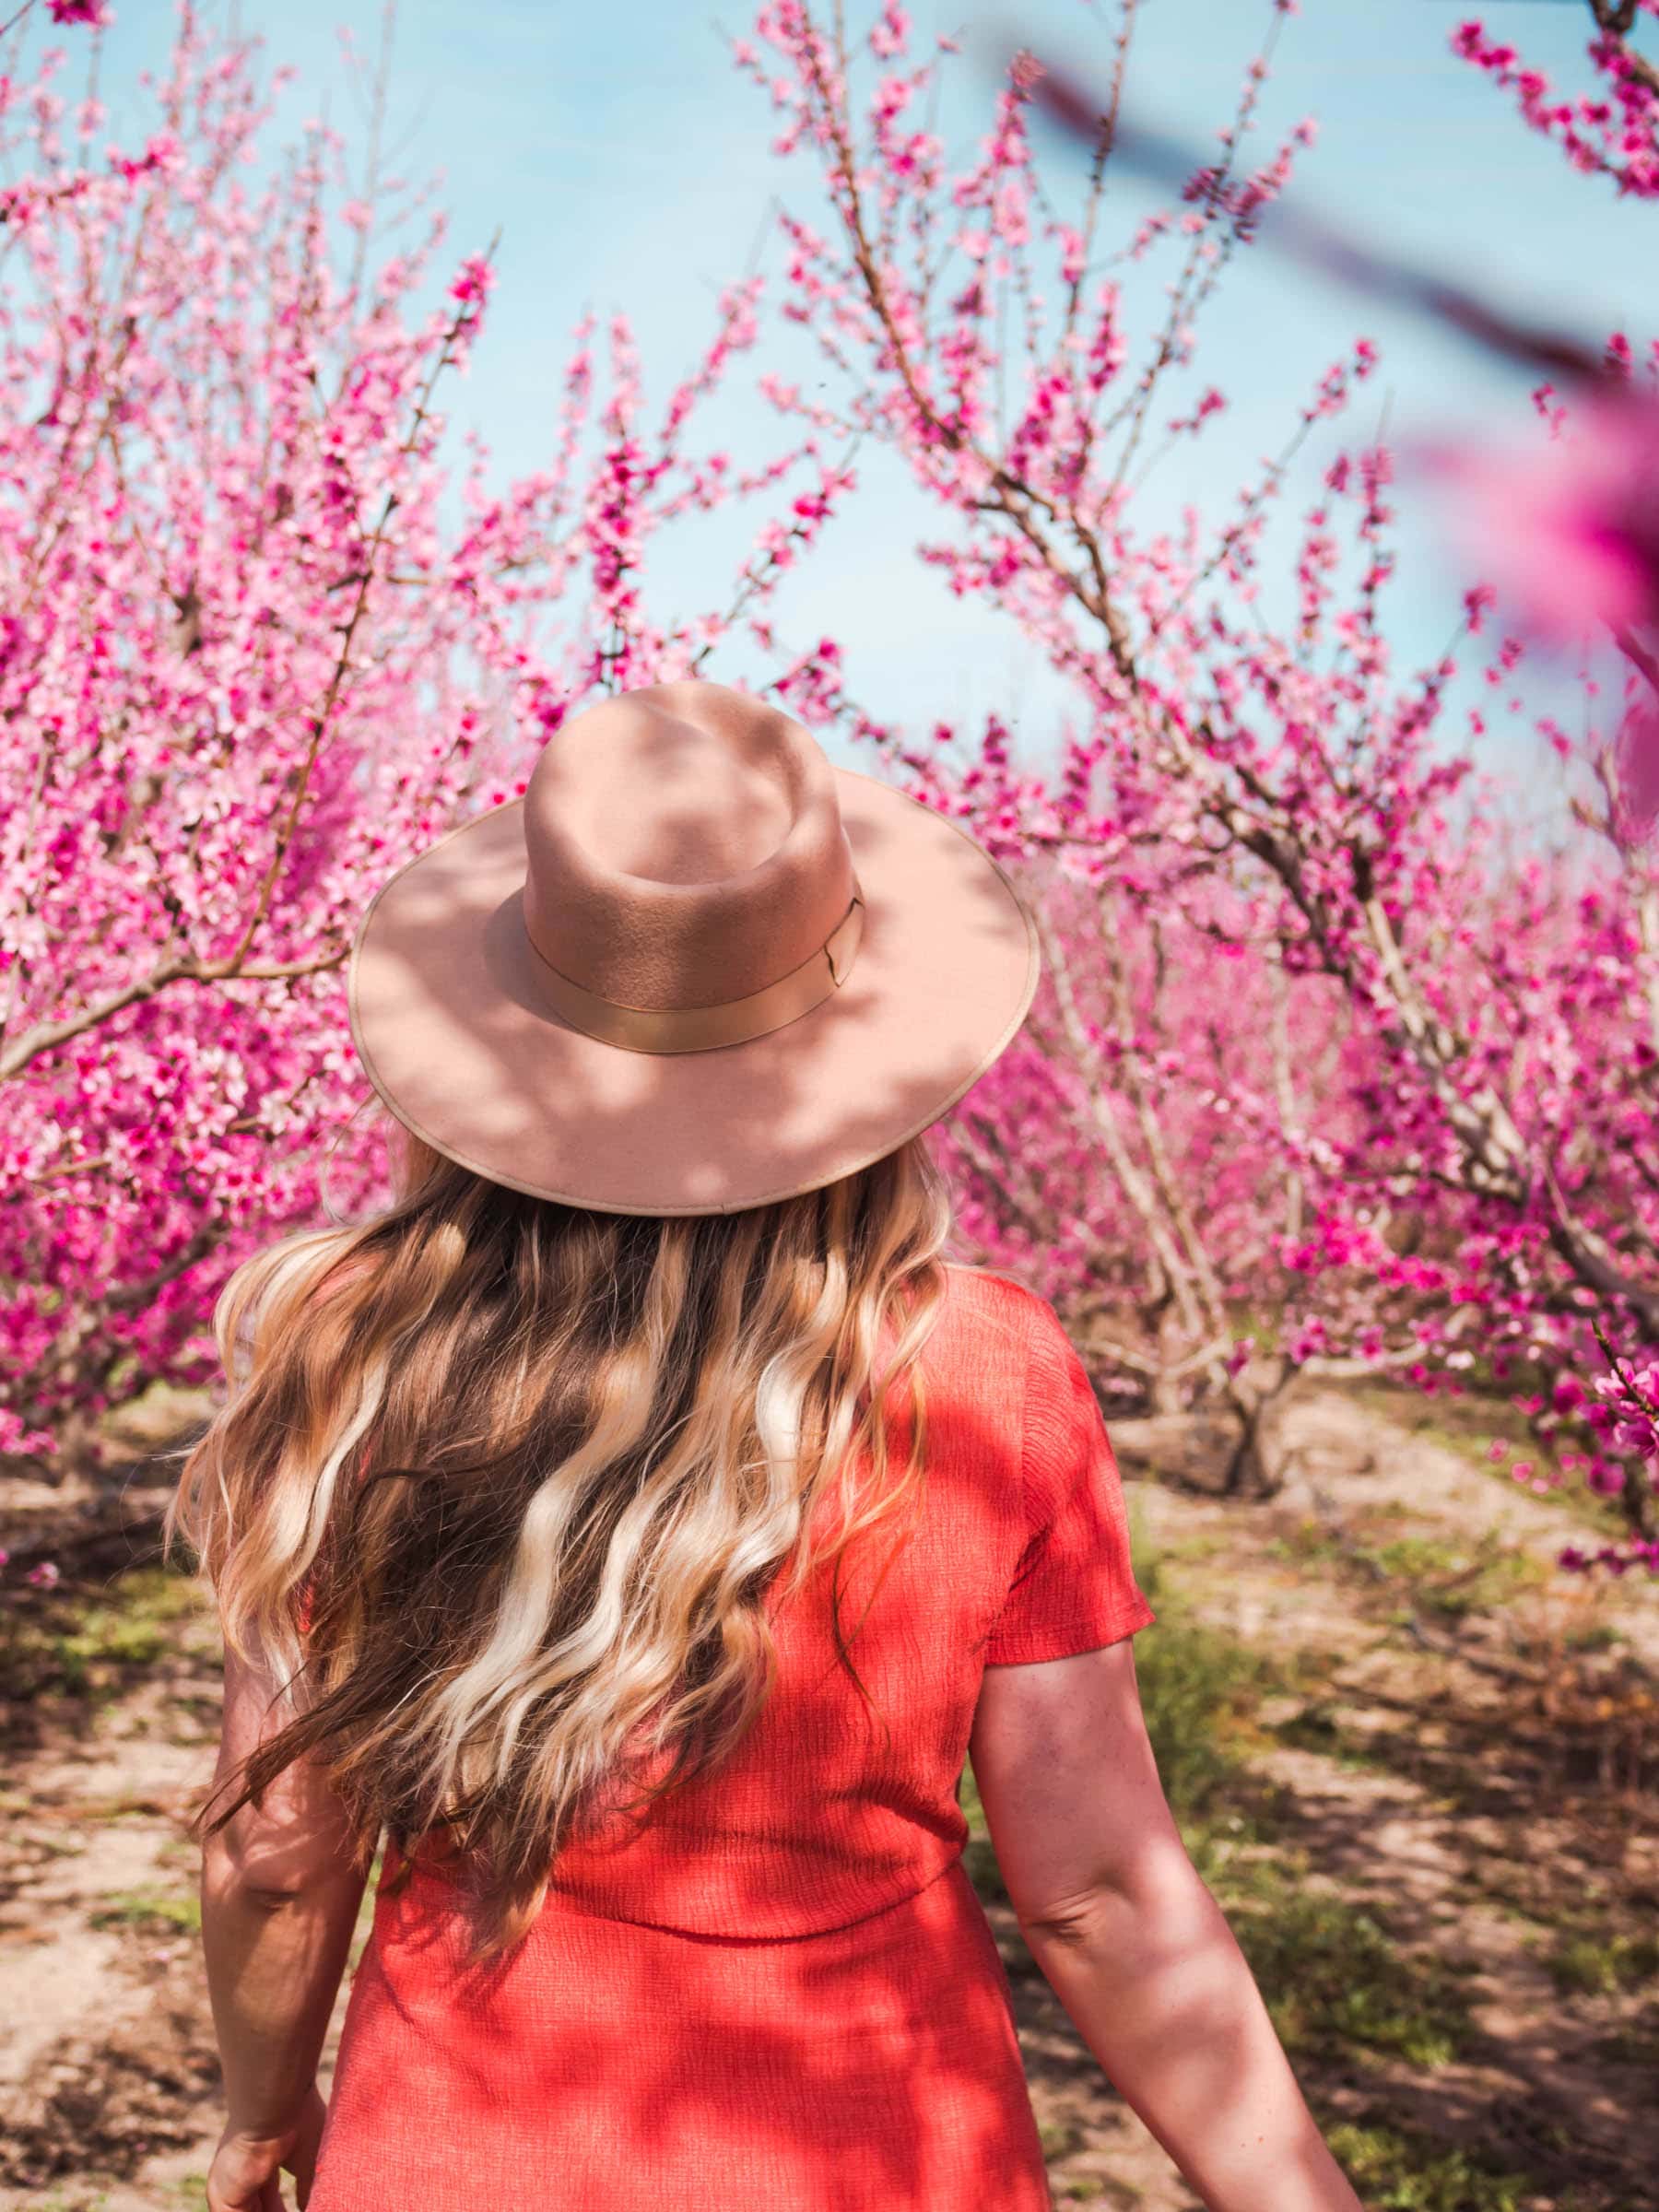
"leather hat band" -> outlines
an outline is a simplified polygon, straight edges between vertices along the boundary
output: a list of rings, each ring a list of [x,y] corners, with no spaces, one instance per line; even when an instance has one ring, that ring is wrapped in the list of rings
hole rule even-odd
[[[692,1008],[650,1009],[622,1005],[596,995],[553,966],[527,935],[549,1005],[570,1026],[600,1041],[631,1052],[665,1055],[695,1053],[744,1042],[788,1025],[830,997],[849,978],[861,942],[865,907],[857,891],[846,913],[824,945],[794,970],[759,992],[739,999]]]

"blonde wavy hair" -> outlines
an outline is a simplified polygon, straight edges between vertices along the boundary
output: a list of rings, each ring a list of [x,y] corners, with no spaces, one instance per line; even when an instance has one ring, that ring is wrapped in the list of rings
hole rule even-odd
[[[918,1359],[942,1298],[950,1214],[945,1183],[922,1139],[819,1191],[724,1216],[635,1218],[539,1200],[484,1179],[394,1127],[400,1169],[394,1204],[370,1221],[283,1238],[238,1266],[217,1301],[213,1327],[230,1385],[225,1405],[185,1456],[167,1527],[196,1552],[231,1649],[284,1677],[279,1730],[261,1744],[203,1820],[217,1830],[302,1755],[327,1772],[353,1813],[365,1851],[382,1832],[404,1851],[438,1837],[464,1855],[479,1957],[499,1949],[528,1925],[561,1844],[629,1792],[635,1810],[732,1753],[772,1688],[775,1652],[761,1600],[787,1560],[789,1592],[832,1559],[834,1641],[863,1697],[841,1618],[841,1556],[854,1536],[920,1503],[927,1418]],[[807,1532],[820,1494],[839,1491],[833,1540],[816,1552]],[[665,1752],[668,1771],[648,1787],[641,1777]]]

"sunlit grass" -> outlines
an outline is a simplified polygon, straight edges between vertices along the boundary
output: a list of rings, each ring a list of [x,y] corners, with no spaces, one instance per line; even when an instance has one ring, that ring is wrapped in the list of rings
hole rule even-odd
[[[1615,1994],[1659,1981],[1659,1936],[1614,1934],[1606,1936],[1575,1932],[1563,1937],[1545,1961],[1558,1987],[1565,1993]]]
[[[1260,1986],[1284,2046],[1294,2056],[1329,2053],[1333,2048],[1394,2055],[1426,2072],[1445,2065],[1465,2049],[1473,2030],[1464,1983],[1467,1971],[1435,1955],[1404,1951],[1383,1919],[1376,1912],[1310,1885],[1305,1861],[1298,1854],[1289,1861],[1265,1859],[1234,1869],[1218,1893]]]
[[[69,1585],[12,1600],[0,1612],[0,1698],[14,1708],[46,1694],[94,1700],[192,1644],[194,1636],[208,1637],[196,1587],[185,1573],[159,1566],[134,1569],[90,1593]]]
[[[1381,1539],[1348,1530],[1335,1530],[1310,1517],[1267,1545],[1269,1554],[1301,1566],[1328,1567],[1357,1583],[1406,1597],[1425,1611],[1451,1619],[1491,1610],[1553,1581],[1556,1571],[1548,1562],[1515,1548],[1512,1540],[1494,1529],[1467,1539],[1405,1534]]]
[[[150,1889],[141,1889],[112,1896],[89,1914],[90,1924],[97,1928],[131,1927],[149,1933],[199,1933],[201,1925],[200,1900],[194,1893],[177,1893]]]
[[[1535,2197],[1535,2189],[1525,2175],[1505,2171],[1464,2147],[1453,2147],[1382,2121],[1362,2124],[1340,2121],[1324,2131],[1331,2150],[1371,2212],[1515,2212]]]

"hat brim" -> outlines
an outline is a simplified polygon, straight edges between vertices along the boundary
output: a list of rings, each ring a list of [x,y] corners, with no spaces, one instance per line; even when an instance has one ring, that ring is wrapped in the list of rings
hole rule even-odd
[[[526,871],[522,800],[462,824],[394,875],[375,895],[356,933],[348,972],[348,1019],[371,1085],[396,1119],[448,1158],[523,1193],[618,1214],[683,1216],[736,1211],[819,1187],[876,1160],[939,1119],[996,1059],[1023,1023],[1038,982],[1036,930],[1003,869],[948,819],[872,778],[837,769],[838,797],[866,908],[857,959],[845,983],[809,1013],[758,1039],[705,1052],[651,1055],[602,1043],[561,1022],[542,999],[519,905]]]

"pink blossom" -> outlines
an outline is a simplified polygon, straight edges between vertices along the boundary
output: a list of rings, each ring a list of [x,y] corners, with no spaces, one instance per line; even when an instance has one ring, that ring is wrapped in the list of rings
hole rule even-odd
[[[1614,823],[1619,841],[1632,847],[1647,842],[1659,821],[1659,702],[1650,694],[1637,700],[1623,715],[1614,750],[1615,794]]]
[[[739,474],[700,416],[757,335],[754,284],[730,287],[664,406],[651,406],[625,322],[598,365],[591,321],[578,325],[559,382],[547,453],[516,477],[443,429],[446,382],[478,340],[493,273],[485,256],[464,260],[447,291],[429,285],[440,230],[412,228],[394,205],[333,201],[325,137],[292,166],[271,156],[267,91],[253,51],[187,10],[159,82],[123,91],[124,139],[92,172],[55,137],[55,110],[31,60],[0,109],[8,246],[0,376],[33,399],[0,426],[0,965],[7,998],[0,1054],[1,1456],[47,1457],[64,1424],[159,1377],[189,1387],[218,1373],[207,1315],[227,1272],[258,1241],[318,1218],[322,1195],[349,1209],[384,1193],[385,1159],[348,1038],[344,959],[370,888],[457,821],[522,794],[538,744],[594,687],[695,672],[764,619],[778,577],[762,562],[704,560],[700,598],[656,613],[644,586],[650,549],[682,518],[728,501],[797,558],[829,527],[853,481],[794,418],[756,467]],[[358,295],[318,276],[351,263],[366,233],[389,241]]]
[[[1518,111],[1530,128],[1556,144],[1574,170],[1610,176],[1620,193],[1639,197],[1659,196],[1659,101],[1651,75],[1626,42],[1635,27],[1631,20],[1621,33],[1609,27],[1610,10],[1598,17],[1605,29],[1586,49],[1591,66],[1603,82],[1592,88],[1564,95],[1557,91],[1542,70],[1526,63],[1512,44],[1488,35],[1478,19],[1464,20],[1452,34],[1453,51],[1514,95]]]
[[[1171,410],[1162,378],[1186,367],[1223,248],[1250,236],[1314,133],[1298,124],[1268,160],[1240,160],[1267,68],[1252,62],[1213,159],[1106,257],[1166,265],[1157,315],[1085,274],[1105,241],[1086,218],[1102,101],[1018,62],[967,155],[910,164],[895,121],[941,91],[936,67],[878,81],[866,115],[852,107],[806,6],[774,5],[756,24],[815,204],[785,218],[784,319],[821,349],[820,409],[884,445],[938,517],[919,554],[954,597],[1003,622],[1041,663],[1063,704],[1023,745],[994,714],[895,730],[853,695],[853,653],[830,638],[787,645],[771,616],[750,627],[798,711],[869,749],[926,805],[964,823],[1017,875],[1042,918],[1049,958],[1033,1022],[942,1131],[972,1243],[1050,1295],[1097,1349],[1097,1382],[1112,1403],[1144,1406],[1152,1392],[1230,1399],[1336,1348],[1439,1391],[1460,1392],[1471,1360],[1563,1383],[1594,1371],[1608,1250],[1659,1237],[1648,1085],[1657,1065],[1632,885],[1607,865],[1617,829],[1586,781],[1572,787],[1583,842],[1546,859],[1500,848],[1490,766],[1465,744],[1526,714],[1530,644],[1509,603],[1545,596],[1545,616],[1596,620],[1653,605],[1644,415],[1586,416],[1575,393],[1536,402],[1561,449],[1524,467],[1457,453],[1443,466],[1493,555],[1447,611],[1455,643],[1422,670],[1397,665],[1392,631],[1394,457],[1373,439],[1345,441],[1294,533],[1295,595],[1288,623],[1269,620],[1262,570],[1286,470],[1272,455],[1238,488],[1151,521],[1136,491],[1160,453],[1152,428],[1189,434],[1221,397],[1199,374]],[[1548,1484],[1563,1444],[1582,1443],[1585,1483],[1613,1495],[1645,1431],[1632,1411],[1549,1387],[1529,1390],[1530,1482]],[[1377,346],[1361,336],[1292,401],[1287,445],[1343,418],[1378,371]],[[1036,96],[1090,153],[1039,183],[1025,128]],[[1321,266],[1353,265],[1351,242],[1286,209],[1277,235]],[[1108,153],[1169,178],[1171,149],[1119,127]],[[1381,289],[1441,306],[1445,288],[1361,254]],[[1243,1312],[1280,1317],[1273,1346],[1236,1365]],[[1515,358],[1537,359],[1536,336],[1488,318]],[[1636,348],[1606,348],[1630,398]],[[1659,1299],[1651,1301],[1628,1332],[1659,1331]],[[1562,718],[1533,719],[1553,758]]]
[[[1215,407],[1200,311],[1312,135],[1300,124],[1265,159],[1244,158],[1266,67],[1253,61],[1192,196],[1121,234],[1092,227],[1087,174],[1037,176],[1029,59],[1011,71],[959,156],[928,132],[946,49],[912,57],[901,9],[882,8],[853,92],[836,40],[802,0],[771,0],[735,53],[806,181],[777,230],[775,295],[735,281],[655,405],[628,314],[573,332],[538,465],[515,477],[442,428],[448,379],[481,338],[492,272],[478,257],[433,288],[434,240],[331,193],[329,159],[294,173],[267,159],[253,63],[187,18],[166,80],[95,171],[58,143],[65,104],[34,76],[0,112],[10,275],[0,374],[31,399],[0,425],[0,877],[22,889],[0,912],[8,1006],[0,1081],[2,1453],[43,1453],[70,1413],[100,1410],[76,1329],[117,1389],[213,1376],[212,1295],[251,1243],[318,1218],[324,1158],[333,1206],[369,1206],[385,1188],[343,1006],[343,957],[369,888],[458,820],[522,794],[536,747],[595,690],[765,663],[773,697],[989,847],[1027,892],[1048,954],[1033,1020],[940,1130],[970,1245],[1055,1299],[1114,1406],[1204,1397],[1233,1406],[1334,1351],[1453,1394],[1476,1359],[1524,1379],[1531,1481],[1569,1464],[1609,1499],[1659,1472],[1659,1322],[1639,1257],[1659,1238],[1645,880],[1625,841],[1651,811],[1638,635],[1627,692],[1581,701],[1617,739],[1559,766],[1572,800],[1558,851],[1507,841],[1488,733],[1531,727],[1553,778],[1565,719],[1532,712],[1530,642],[1495,591],[1637,622],[1653,603],[1643,348],[1608,346],[1628,404],[1612,436],[1573,393],[1539,392],[1547,459],[1458,477],[1494,557],[1448,595],[1448,650],[1421,668],[1397,653],[1392,455],[1351,413],[1378,370],[1364,337],[1286,395],[1282,438],[1240,483],[1148,505],[1139,485]],[[1018,642],[1041,711],[929,712],[910,731],[857,689],[866,658],[811,591],[831,532],[861,490],[853,457],[927,504],[918,559],[958,603]],[[735,557],[675,557],[671,533],[729,501]],[[769,429],[739,461],[706,429],[720,397]],[[1288,512],[1288,461],[1316,431],[1326,466],[1303,511]],[[1625,1572],[1651,1558],[1634,1533],[1577,1569]],[[316,282],[387,237],[358,295]],[[1144,263],[1144,284],[1089,276],[1115,258]]]
[[[1545,635],[1564,636],[1598,622],[1625,626],[1659,617],[1659,406],[1608,401],[1584,412],[1567,433],[1542,447],[1500,451],[1423,441],[1415,456],[1451,494],[1447,519],[1473,559],[1535,630]]]
[[[487,301],[494,283],[494,271],[487,256],[476,256],[465,260],[449,288],[449,296],[456,301],[481,308]],[[362,227],[360,207],[354,203],[356,227]]]

